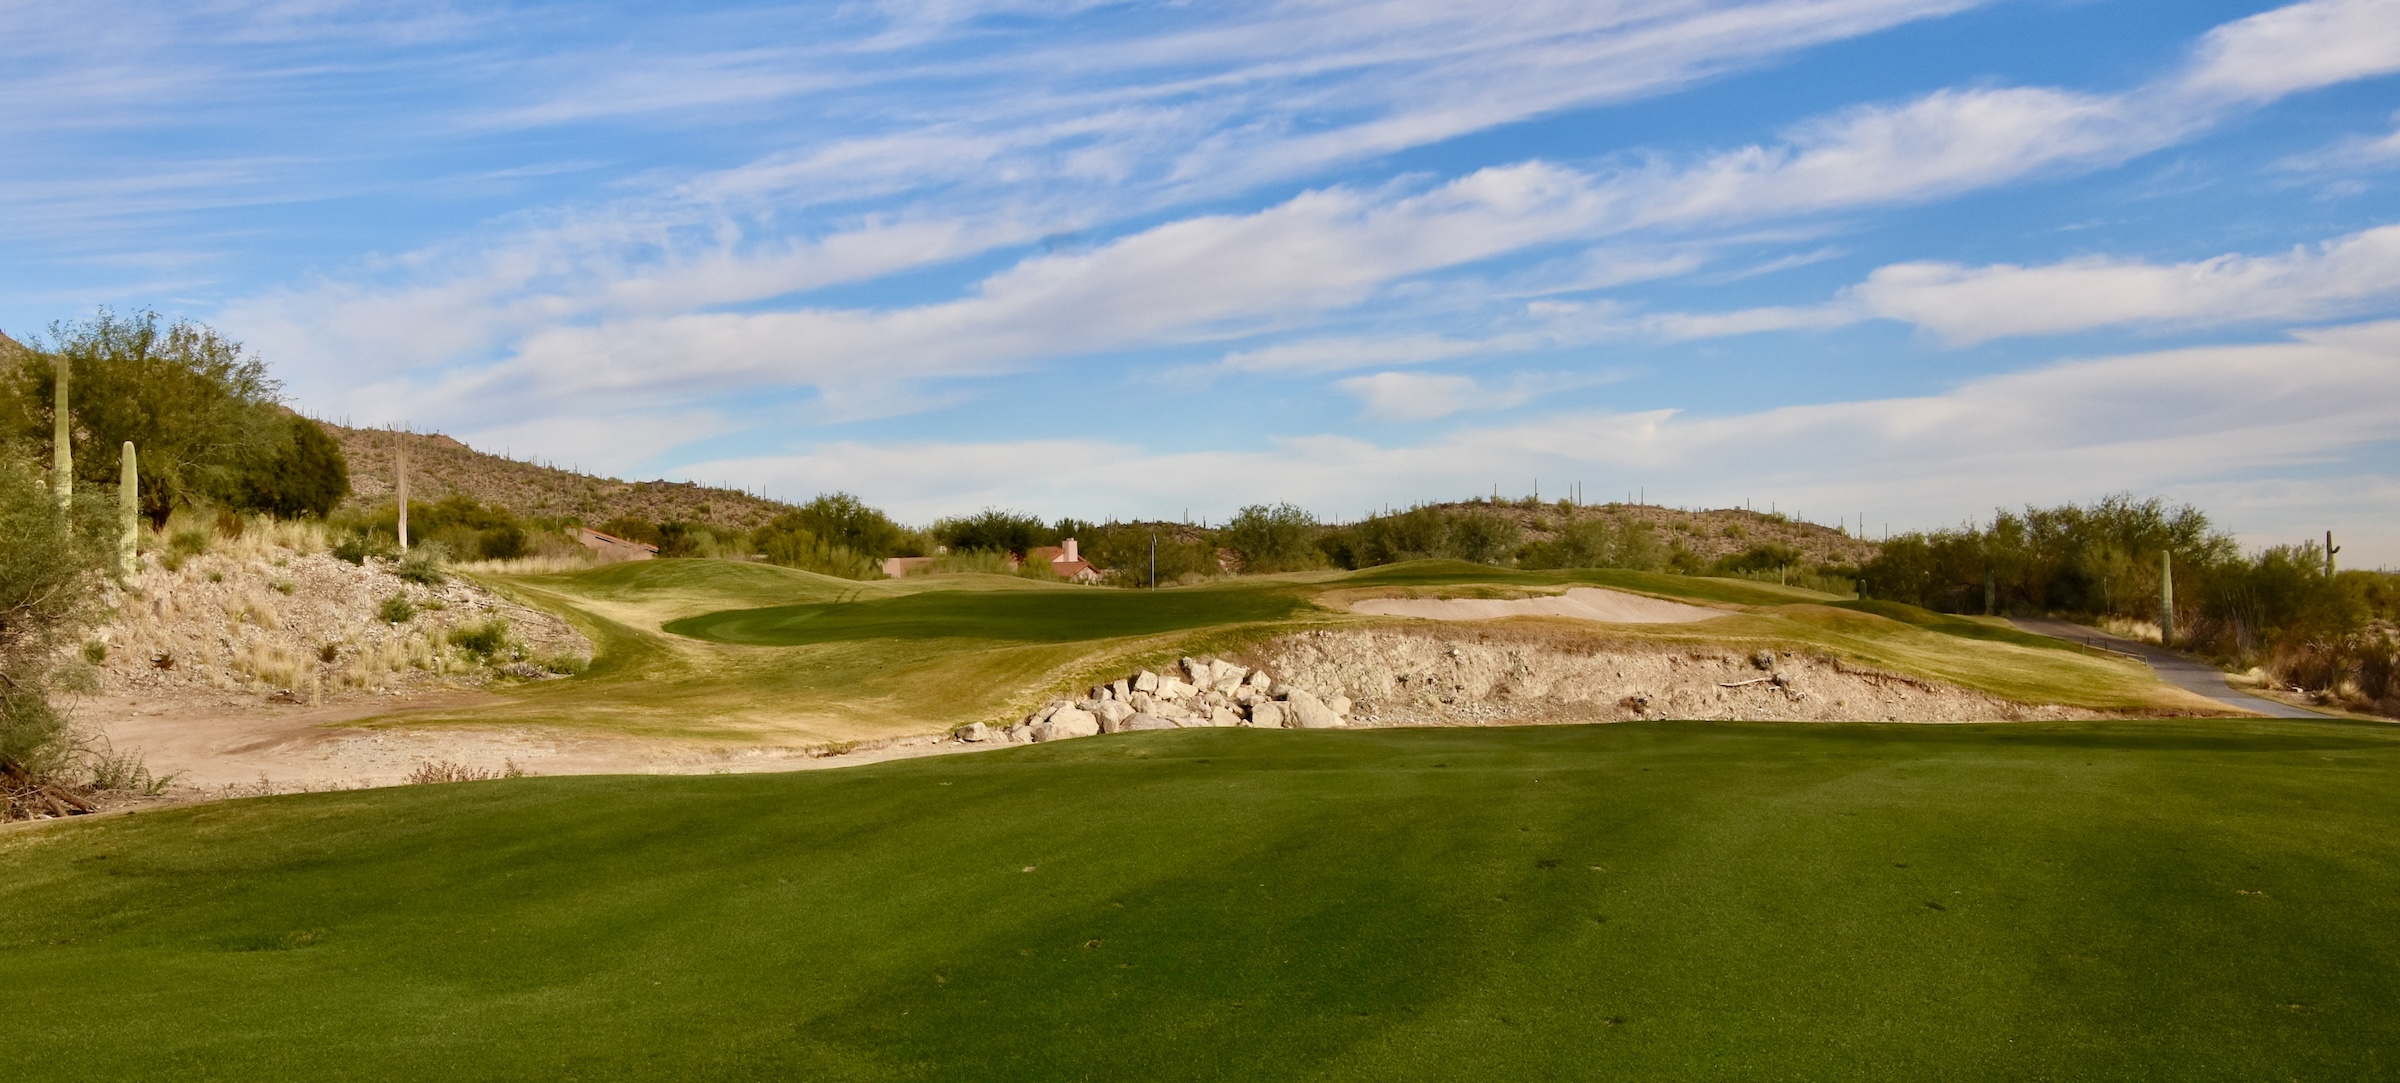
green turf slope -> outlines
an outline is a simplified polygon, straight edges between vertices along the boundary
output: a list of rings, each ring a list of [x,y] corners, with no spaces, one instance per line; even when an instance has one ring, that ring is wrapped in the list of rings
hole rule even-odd
[[[1219,625],[1284,620],[1308,605],[1290,589],[1240,589],[1141,591],[1084,589],[1001,591],[931,591],[874,599],[719,611],[670,622],[663,627],[669,633],[725,643],[788,646],[867,639],[908,639],[960,638],[1013,642],[1070,642],[1133,637]]]
[[[1347,732],[1174,731],[817,773],[720,777],[540,779],[259,799],[0,833],[0,985],[9,991],[0,1079],[1570,1080],[1575,1079],[2371,1079],[2400,1073],[2400,734],[2351,723],[2186,722],[1972,727],[1687,724]]]

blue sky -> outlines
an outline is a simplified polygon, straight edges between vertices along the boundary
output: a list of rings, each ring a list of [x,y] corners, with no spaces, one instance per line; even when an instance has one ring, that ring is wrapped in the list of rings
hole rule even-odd
[[[1,3],[0,328],[24,338],[105,304],[209,320],[266,357],[297,407],[332,419],[443,430],[481,446],[624,476],[697,478],[794,498],[845,488],[917,521],[996,504],[1057,516],[1223,516],[1246,502],[1291,500],[1326,516],[1493,491],[1739,505],[1895,530],[2126,490],[2200,504],[2256,545],[2340,531],[2351,560],[2400,566],[2400,1],[2316,0],[2284,6],[2204,0],[1538,0],[1506,5],[1319,0],[1170,4],[964,0],[819,4]]]

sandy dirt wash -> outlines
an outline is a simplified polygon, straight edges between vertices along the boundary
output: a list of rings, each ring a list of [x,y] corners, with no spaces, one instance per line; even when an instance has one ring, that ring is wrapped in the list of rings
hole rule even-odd
[[[1637,624],[1691,623],[1728,615],[1733,611],[1686,604],[1603,588],[1577,587],[1561,595],[1516,599],[1446,599],[1384,598],[1360,600],[1352,605],[1354,611],[1367,614],[1456,621],[1486,620],[1517,616],[1556,616],[1612,623]]]
[[[960,750],[932,734],[838,747],[658,739],[520,726],[348,726],[343,724],[418,709],[469,708],[501,698],[474,690],[403,697],[362,697],[327,706],[278,705],[238,699],[211,704],[185,699],[149,699],[119,695],[85,700],[75,714],[116,749],[139,752],[154,775],[173,774],[170,797],[186,800],[277,793],[341,790],[401,784],[420,766],[441,761],[496,774],[512,764],[529,775],[742,773],[842,766]]]

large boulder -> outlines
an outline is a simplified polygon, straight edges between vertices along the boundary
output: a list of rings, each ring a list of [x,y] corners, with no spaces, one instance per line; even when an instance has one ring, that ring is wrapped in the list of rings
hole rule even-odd
[[[1090,712],[1112,724],[1120,723],[1137,711],[1128,703],[1116,700],[1105,700],[1090,705]]]
[[[1250,688],[1260,692],[1265,692],[1270,690],[1273,684],[1272,680],[1264,670],[1260,670],[1249,675],[1247,683]]]
[[[1207,724],[1216,727],[1231,727],[1239,725],[1241,720],[1241,715],[1228,706],[1219,705],[1211,708]]]
[[[1213,684],[1212,669],[1209,663],[1189,657],[1181,659],[1180,664],[1193,684],[1204,686]]]
[[[1156,673],[1143,668],[1132,679],[1131,686],[1133,691],[1147,693],[1154,693],[1158,690],[1160,678]]]
[[[1345,718],[1350,716],[1354,706],[1351,700],[1345,696],[1337,695],[1325,701],[1327,706],[1336,714]]]
[[[1122,732],[1132,732],[1154,730],[1166,730],[1179,728],[1174,722],[1160,717],[1144,713],[1135,713],[1122,724]]]
[[[1198,691],[1195,687],[1174,677],[1166,677],[1160,681],[1156,694],[1160,700],[1173,701],[1190,698]]]
[[[971,743],[981,743],[992,739],[995,732],[983,722],[975,722],[959,730],[956,735],[960,741]]]
[[[1249,711],[1249,719],[1251,726],[1259,728],[1284,728],[1286,721],[1283,705],[1275,702],[1262,700],[1251,705]]]
[[[1291,717],[1290,726],[1294,728],[1314,729],[1321,728],[1339,728],[1345,724],[1342,718],[1314,694],[1302,689],[1290,689],[1284,705]]]
[[[1101,731],[1100,719],[1091,713],[1075,707],[1066,707],[1056,711],[1044,725],[1050,728],[1051,735],[1048,739],[1060,739],[1098,735]]]

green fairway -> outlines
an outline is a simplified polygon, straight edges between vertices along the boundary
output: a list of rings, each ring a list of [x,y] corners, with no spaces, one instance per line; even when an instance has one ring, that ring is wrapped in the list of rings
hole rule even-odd
[[[1131,637],[1217,625],[1286,619],[1308,604],[1286,586],[1282,589],[1228,589],[1157,592],[1084,588],[1010,591],[931,591],[885,598],[722,611],[670,622],[663,627],[667,632],[711,641],[752,645],[789,646],[857,640],[954,638],[1051,643]]]
[[[1343,732],[1176,730],[810,774],[533,779],[248,800],[0,833],[0,977],[11,992],[0,1077],[15,1079],[1424,1079],[2370,1079],[2400,1071],[2400,733],[2357,724],[2215,721],[1953,727],[1677,724]]]

